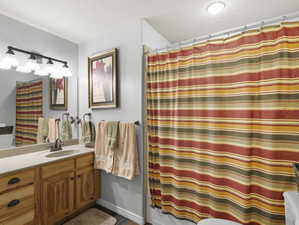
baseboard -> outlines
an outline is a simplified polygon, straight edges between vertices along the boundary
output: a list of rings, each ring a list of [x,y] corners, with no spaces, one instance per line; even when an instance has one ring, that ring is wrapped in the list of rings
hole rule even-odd
[[[144,218],[144,217],[138,215],[120,207],[113,204],[109,202],[102,199],[98,199],[100,200],[97,200],[97,204],[110,210],[116,213],[133,221],[138,224],[143,225],[145,223]]]

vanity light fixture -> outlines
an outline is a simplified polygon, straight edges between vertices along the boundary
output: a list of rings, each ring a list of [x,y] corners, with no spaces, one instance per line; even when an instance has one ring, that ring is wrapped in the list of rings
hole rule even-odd
[[[6,56],[1,60],[0,65],[0,69],[3,69],[8,70],[12,68],[13,67],[17,67],[19,64],[18,60],[16,59],[14,51],[12,49],[8,49],[7,53],[6,51]]]
[[[37,62],[37,57],[35,55],[31,54],[28,61],[25,65],[24,68],[26,74],[26,72],[28,73],[38,71],[40,69],[40,65]]]
[[[7,56],[1,61],[0,62],[0,69],[4,69],[8,70],[12,68],[12,67],[16,67],[17,72],[22,72],[27,73],[34,72],[35,75],[44,76],[49,76],[54,78],[71,77],[72,75],[71,71],[68,66],[67,62],[65,61],[50,57],[46,56],[33,52],[31,52],[21,49],[10,46],[8,46]],[[18,66],[19,64],[15,56],[15,52],[19,52],[24,54],[28,54],[30,56],[27,62],[22,66]],[[39,59],[46,59],[48,60],[47,65],[45,68],[41,68],[43,64],[38,62]],[[61,65],[63,66],[59,67],[58,67],[56,63],[54,66],[54,62],[63,64]]]
[[[214,2],[210,4],[207,8],[207,10],[210,14],[215,15],[219,13],[223,10],[224,10],[225,6],[226,6],[224,2],[220,1],[216,1],[218,2]]]

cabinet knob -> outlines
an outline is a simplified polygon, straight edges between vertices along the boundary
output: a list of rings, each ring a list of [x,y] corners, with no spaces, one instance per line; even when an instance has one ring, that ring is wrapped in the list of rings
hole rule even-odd
[[[21,179],[17,177],[13,177],[15,178],[11,178],[8,182],[8,185],[12,185],[17,183],[21,181]]]
[[[69,178],[72,180],[74,180],[74,177]]]
[[[13,207],[19,204],[20,202],[20,200],[11,200],[13,201],[9,202],[7,206],[8,208]]]
[[[79,178],[82,176],[80,175],[76,176]]]

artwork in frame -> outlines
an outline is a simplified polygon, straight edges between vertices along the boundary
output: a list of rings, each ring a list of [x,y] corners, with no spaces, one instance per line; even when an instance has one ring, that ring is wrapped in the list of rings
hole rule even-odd
[[[118,50],[115,48],[90,57],[88,59],[88,78],[89,103],[89,107],[93,109],[114,108],[118,108],[117,83],[118,73],[117,62]]]
[[[68,83],[67,78],[63,78],[59,79],[55,78],[50,78],[50,109],[55,110],[67,110],[68,98],[68,94],[67,96],[68,90]]]

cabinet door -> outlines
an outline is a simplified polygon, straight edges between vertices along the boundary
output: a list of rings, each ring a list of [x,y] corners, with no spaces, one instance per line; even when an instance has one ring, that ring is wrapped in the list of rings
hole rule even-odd
[[[93,202],[93,201],[97,200],[97,199],[99,195],[99,176],[98,172],[95,171],[93,167],[86,167],[88,168],[78,170],[77,172],[76,187],[76,207],[77,209],[83,207],[89,203]]]
[[[43,180],[42,189],[42,209],[44,225],[51,225],[67,216],[73,211],[74,207],[74,172],[70,173],[67,173],[52,177]]]

